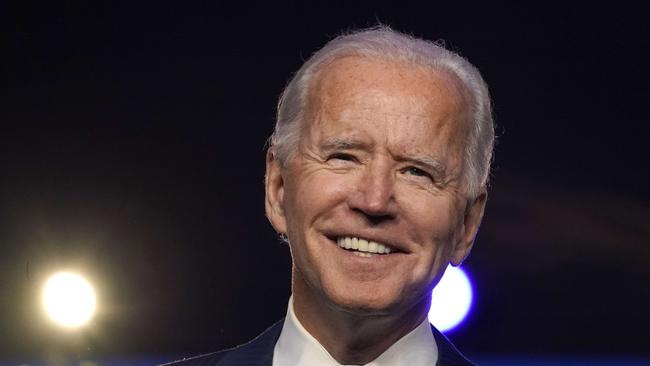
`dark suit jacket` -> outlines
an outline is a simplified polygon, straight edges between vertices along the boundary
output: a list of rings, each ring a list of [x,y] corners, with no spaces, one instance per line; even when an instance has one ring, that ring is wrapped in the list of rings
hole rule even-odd
[[[272,360],[275,345],[280,335],[283,324],[283,319],[272,326],[250,342],[230,349],[182,360],[171,363],[163,366],[272,366]],[[438,349],[438,361],[435,366],[470,366],[474,365],[463,356],[445,336],[432,326],[433,333]]]

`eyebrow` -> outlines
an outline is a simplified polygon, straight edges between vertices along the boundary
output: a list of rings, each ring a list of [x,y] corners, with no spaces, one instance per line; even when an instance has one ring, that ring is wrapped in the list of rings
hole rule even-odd
[[[405,162],[409,162],[415,165],[424,167],[432,172],[437,178],[441,178],[446,177],[446,166],[439,160],[427,155],[420,155],[418,156],[411,156],[407,157],[401,156],[397,156],[396,160]]]
[[[344,138],[337,137],[328,139],[322,142],[319,146],[322,151],[348,150],[365,150],[371,148],[370,144],[360,141],[356,139]]]
[[[400,155],[395,156],[395,160],[402,162],[408,162],[426,169],[432,172],[438,178],[446,177],[446,166],[440,160],[427,155],[423,155],[405,156]],[[323,141],[320,145],[319,144],[321,151],[327,152],[339,150],[368,150],[371,148],[370,144],[355,139],[336,137]]]

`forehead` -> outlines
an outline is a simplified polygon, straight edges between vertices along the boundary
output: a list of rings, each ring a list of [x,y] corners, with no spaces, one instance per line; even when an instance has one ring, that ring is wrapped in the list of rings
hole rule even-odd
[[[456,77],[448,72],[435,70],[429,67],[355,56],[340,58],[323,67],[315,77],[308,97],[307,120],[311,122],[309,130],[316,131],[344,128],[365,123],[373,128],[381,129],[392,137],[399,131],[400,136],[410,133],[411,137],[419,140],[437,138],[443,135],[454,140],[463,140],[467,130],[466,100],[462,85]]]

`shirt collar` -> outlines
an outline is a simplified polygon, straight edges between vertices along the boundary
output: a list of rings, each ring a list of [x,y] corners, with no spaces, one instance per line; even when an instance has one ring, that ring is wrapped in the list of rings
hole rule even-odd
[[[295,315],[293,308],[293,301],[292,296],[289,300],[287,313],[280,336],[274,348],[273,361],[273,366],[303,365],[318,366],[341,366],[337,362],[317,340],[306,331]],[[438,350],[429,323],[426,318],[422,323],[391,346],[375,360],[365,365],[368,366],[396,366],[400,365],[421,366],[435,365],[438,358]]]

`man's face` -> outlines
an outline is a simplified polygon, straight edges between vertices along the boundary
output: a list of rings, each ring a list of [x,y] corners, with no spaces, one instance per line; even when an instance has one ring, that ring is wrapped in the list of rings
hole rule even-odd
[[[293,260],[294,297],[307,296],[323,299],[335,307],[349,312],[371,314],[393,314],[407,311],[423,301],[450,261],[458,265],[468,253],[482,215],[485,195],[469,200],[463,194],[462,183],[464,145],[468,128],[465,102],[457,81],[449,74],[366,58],[348,57],[336,61],[321,70],[313,82],[309,97],[307,119],[298,150],[283,168],[272,157],[267,160],[267,214],[277,231],[288,234]],[[373,248],[391,253],[369,253]]]

